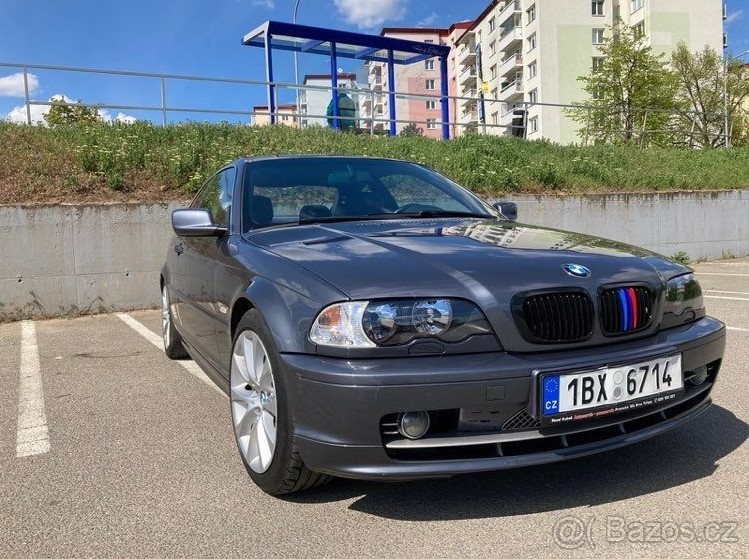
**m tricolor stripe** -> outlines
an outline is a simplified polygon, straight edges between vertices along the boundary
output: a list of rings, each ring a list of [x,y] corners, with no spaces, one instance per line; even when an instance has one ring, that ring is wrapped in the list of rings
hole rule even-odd
[[[602,325],[606,334],[622,334],[640,330],[648,326],[651,318],[652,308],[652,292],[644,287],[625,287],[610,289],[604,292],[601,297]]]

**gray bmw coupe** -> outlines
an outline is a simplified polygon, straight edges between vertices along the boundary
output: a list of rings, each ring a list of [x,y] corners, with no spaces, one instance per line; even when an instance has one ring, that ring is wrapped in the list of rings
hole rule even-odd
[[[378,479],[407,479],[501,469],[579,457],[640,441],[679,426],[707,409],[724,352],[725,325],[706,315],[700,287],[690,269],[672,260],[635,247],[588,236],[515,223],[513,204],[489,205],[441,175],[415,163],[360,157],[309,156],[242,159],[227,165],[205,183],[189,208],[172,213],[175,236],[161,275],[164,345],[169,358],[191,356],[230,396],[233,429],[241,457],[254,483],[272,495],[310,488],[333,476]]]

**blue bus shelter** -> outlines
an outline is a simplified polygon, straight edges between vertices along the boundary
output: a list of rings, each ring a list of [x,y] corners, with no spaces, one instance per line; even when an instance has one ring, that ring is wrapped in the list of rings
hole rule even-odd
[[[450,50],[448,46],[366,34],[335,30],[274,21],[267,21],[243,37],[242,43],[247,46],[263,47],[265,51],[266,74],[268,103],[271,124],[276,122],[275,90],[273,64],[273,50],[280,50],[316,54],[330,57],[333,92],[338,92],[337,67],[339,58],[344,58],[387,63],[388,74],[390,135],[396,135],[396,119],[395,66],[417,63],[435,57],[440,59],[441,85],[442,138],[449,139],[449,114],[447,60]],[[340,117],[337,94],[332,96],[334,116]],[[335,118],[333,122],[336,129],[340,128],[340,120]]]

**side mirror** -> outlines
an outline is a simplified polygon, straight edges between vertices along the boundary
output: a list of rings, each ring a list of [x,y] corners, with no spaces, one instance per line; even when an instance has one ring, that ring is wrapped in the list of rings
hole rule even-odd
[[[206,209],[181,209],[173,211],[172,216],[172,225],[174,232],[179,236],[190,237],[222,236],[228,229],[215,224],[211,211]]]
[[[517,204],[513,202],[497,202],[493,204],[493,207],[501,213],[507,220],[512,221],[516,221],[518,212],[517,208]]]

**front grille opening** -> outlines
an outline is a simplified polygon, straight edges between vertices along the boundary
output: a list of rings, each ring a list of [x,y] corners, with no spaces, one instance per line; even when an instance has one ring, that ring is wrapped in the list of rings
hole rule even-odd
[[[540,420],[533,418],[525,408],[515,414],[502,425],[502,430],[505,431],[522,430],[537,429],[541,427],[541,423]]]
[[[594,320],[594,311],[593,304],[587,293],[580,291],[566,291],[531,295],[525,298],[522,303],[522,319],[525,325],[524,334],[531,341],[554,342],[575,342],[587,340],[592,335]]]
[[[479,444],[477,445],[469,445],[457,447],[451,447],[416,449],[399,449],[392,451],[388,450],[388,455],[393,459],[405,461],[429,461],[452,460],[481,459],[500,457],[499,448],[498,444]]]
[[[641,286],[608,289],[602,292],[600,298],[600,306],[601,326],[605,335],[614,336],[642,331],[649,327],[652,321],[654,310],[654,294],[649,288]]]
[[[505,442],[501,443],[501,452],[502,456],[514,456],[553,451],[565,448],[564,438],[561,436],[551,436],[547,438],[535,439],[525,441]]]
[[[491,443],[442,448],[387,449],[387,453],[393,460],[416,461],[459,460],[517,456],[568,450],[574,447],[602,442],[626,434],[631,434],[654,426],[688,412],[705,400],[707,389],[712,383],[706,383],[698,387],[693,387],[696,394],[683,402],[664,410],[657,411],[642,417],[607,426],[576,433],[556,435],[522,441]]]

